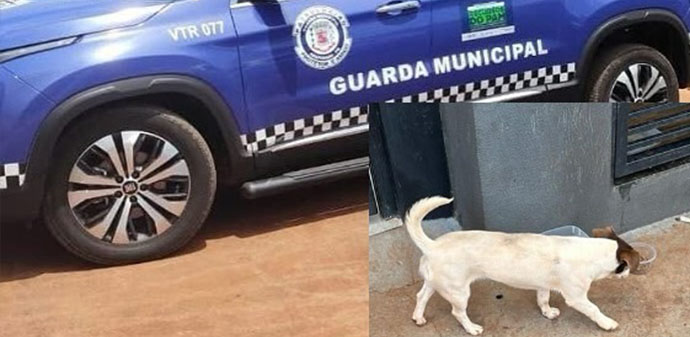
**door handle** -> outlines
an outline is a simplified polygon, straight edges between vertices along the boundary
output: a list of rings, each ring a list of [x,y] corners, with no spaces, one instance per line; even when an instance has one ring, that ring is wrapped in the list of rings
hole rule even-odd
[[[384,5],[379,6],[376,10],[376,14],[397,14],[405,10],[417,9],[421,7],[420,1],[416,0],[408,0],[410,1],[405,1],[393,3],[389,3]]]

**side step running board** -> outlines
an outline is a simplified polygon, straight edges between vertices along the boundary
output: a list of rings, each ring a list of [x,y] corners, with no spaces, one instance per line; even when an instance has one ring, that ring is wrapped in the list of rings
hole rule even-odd
[[[367,174],[369,165],[369,156],[325,165],[290,172],[279,176],[244,183],[241,188],[243,196],[247,198],[252,199],[280,193],[300,187],[310,186],[350,177],[363,176]]]

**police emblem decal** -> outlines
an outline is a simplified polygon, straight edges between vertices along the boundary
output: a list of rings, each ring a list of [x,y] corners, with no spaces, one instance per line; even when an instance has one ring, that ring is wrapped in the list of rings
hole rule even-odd
[[[349,23],[346,16],[341,12],[331,7],[325,6],[312,6],[302,11],[296,18],[293,30],[293,35],[295,39],[295,50],[299,58],[308,66],[316,69],[323,70],[331,68],[339,64],[347,55],[350,49],[352,42],[348,31]]]

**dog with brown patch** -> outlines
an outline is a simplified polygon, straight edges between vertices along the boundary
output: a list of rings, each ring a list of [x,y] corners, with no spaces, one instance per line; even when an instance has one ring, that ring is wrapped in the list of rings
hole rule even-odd
[[[552,236],[525,233],[515,234],[473,230],[448,233],[432,241],[423,231],[421,221],[430,212],[436,208],[449,203],[454,200],[437,196],[419,200],[410,209],[405,220],[406,227],[412,240],[422,252],[419,269],[424,283],[417,295],[417,302],[412,317],[418,326],[425,324],[424,311],[430,297],[437,292],[452,305],[452,313],[470,335],[482,334],[483,328],[470,320],[466,312],[470,291],[470,284],[477,279],[490,279],[516,288],[537,290],[536,302],[543,316],[552,320],[560,314],[559,310],[549,305],[550,290],[555,290],[563,294],[566,304],[590,318],[603,330],[617,329],[618,323],[601,312],[597,306],[588,299],[587,294],[592,282],[606,277],[624,278],[637,269],[641,255],[616,235],[611,227],[593,230],[594,238]]]

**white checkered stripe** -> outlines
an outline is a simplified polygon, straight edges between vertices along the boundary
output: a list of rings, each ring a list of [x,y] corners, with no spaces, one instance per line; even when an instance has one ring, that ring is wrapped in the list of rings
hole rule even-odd
[[[17,163],[10,163],[6,164],[0,164],[0,190],[4,190],[9,189],[18,188],[24,183],[25,173],[25,164]]]
[[[447,103],[469,101],[487,98],[495,95],[502,94],[547,84],[555,84],[568,82],[575,79],[575,71],[576,65],[574,62],[563,65],[556,65],[503,76],[492,79],[484,80],[477,82],[472,82],[447,88],[433,90],[397,99],[388,100],[387,102],[400,102],[404,103],[423,102],[436,102]]]
[[[367,123],[368,113],[368,106],[362,106],[332,112],[295,120],[278,124],[241,136],[241,141],[246,150],[251,153],[259,151],[281,143],[329,131]]]

